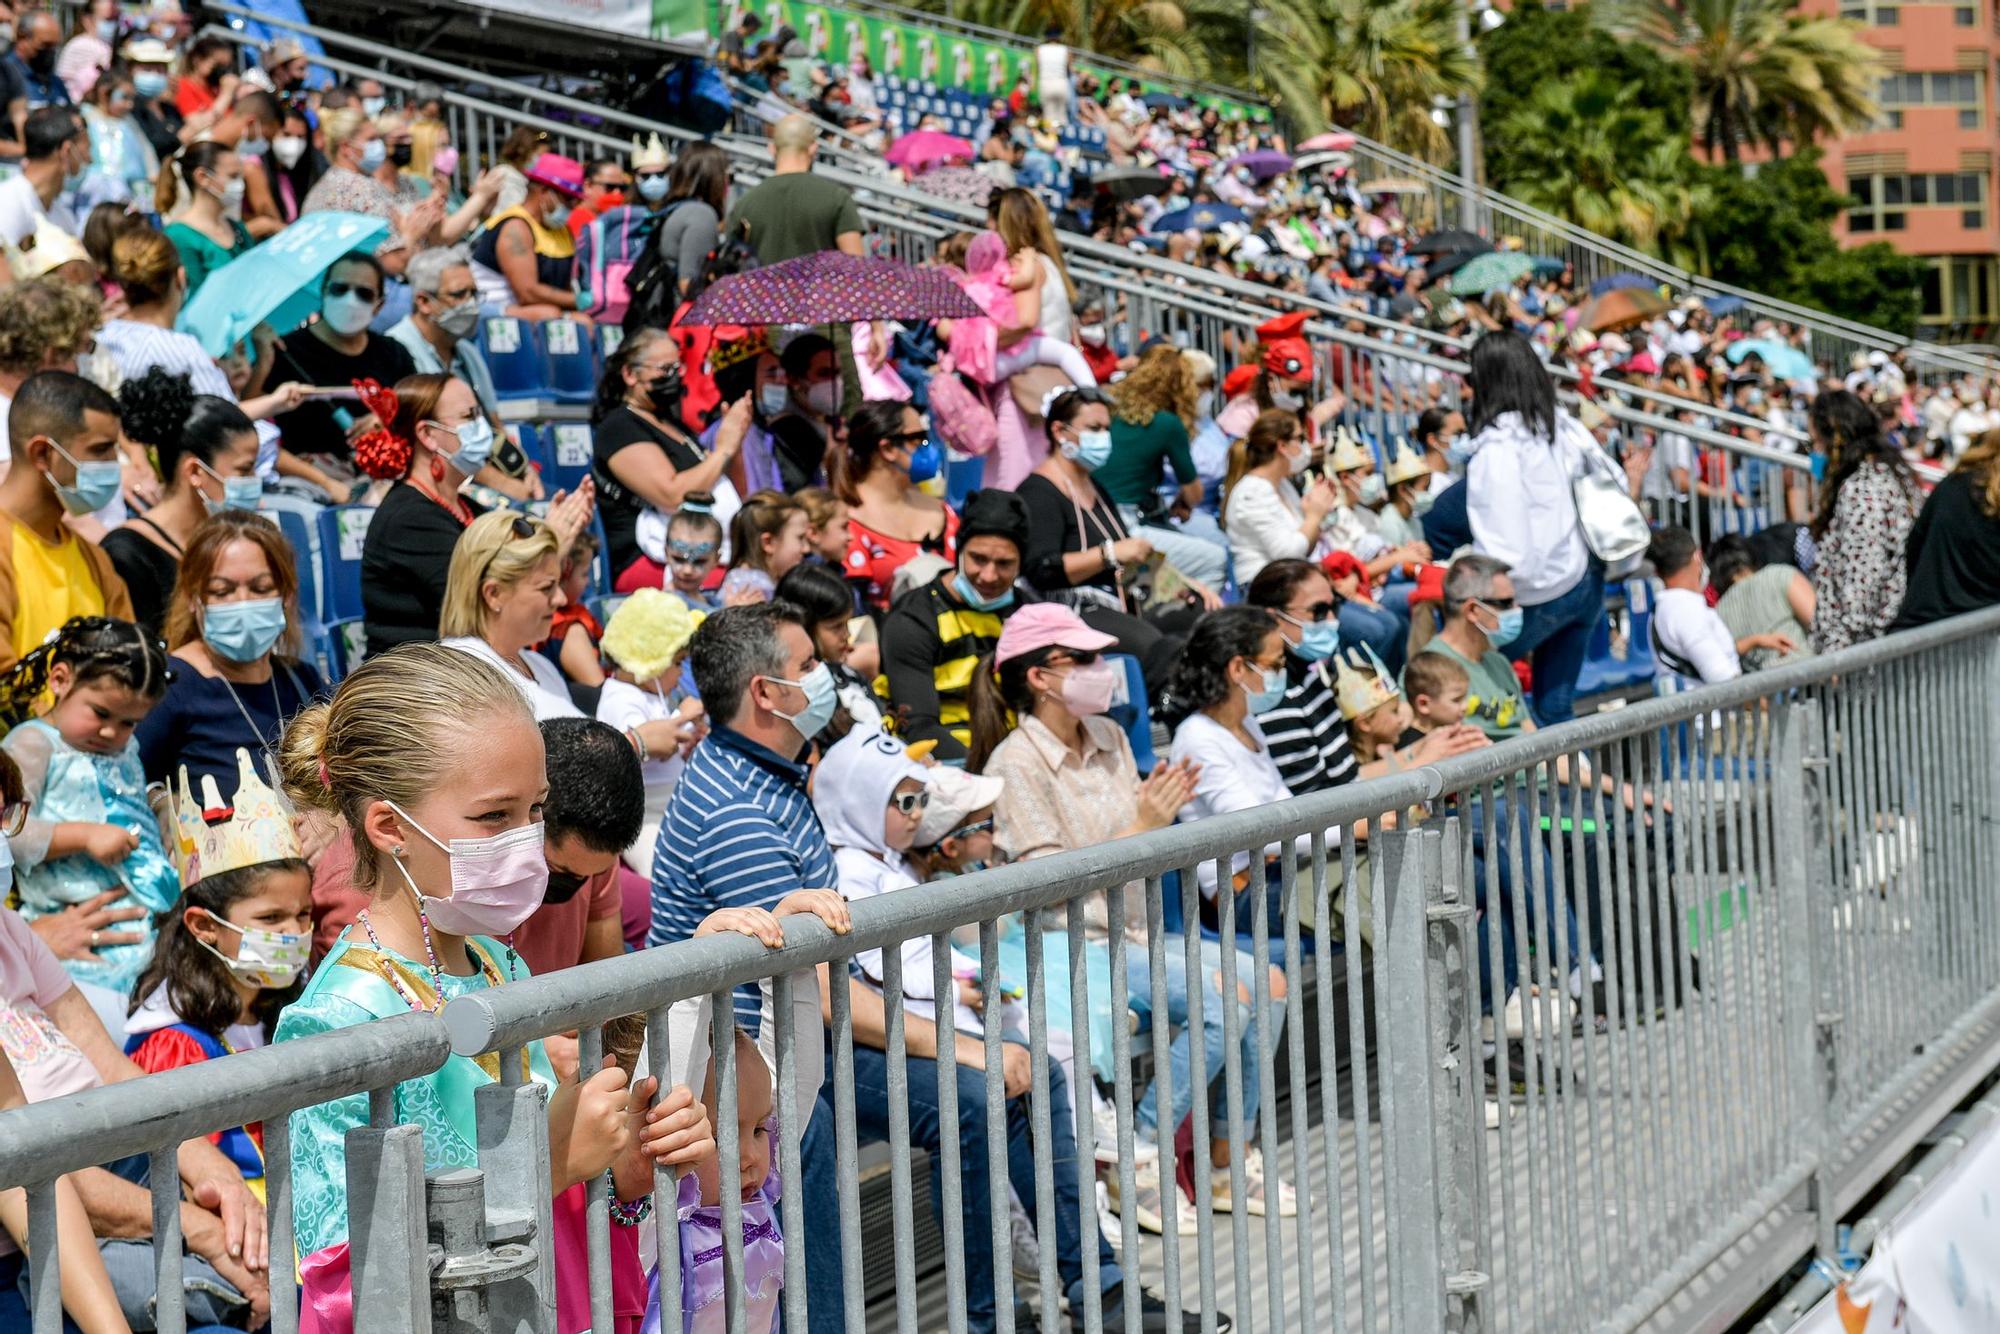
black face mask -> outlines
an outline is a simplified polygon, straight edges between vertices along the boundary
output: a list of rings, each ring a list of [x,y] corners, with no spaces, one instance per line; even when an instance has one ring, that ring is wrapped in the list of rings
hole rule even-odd
[[[565,904],[576,895],[591,877],[567,871],[560,871],[550,868],[543,900],[544,904]]]
[[[53,71],[56,62],[57,50],[53,47],[48,47],[38,51],[32,56],[28,58],[28,63],[36,72],[46,74]]]
[[[656,414],[666,417],[678,417],[681,403],[684,393],[684,374],[678,366],[671,370],[663,373],[647,386],[648,398]]]
[[[388,150],[388,157],[390,162],[400,168],[409,166],[413,159],[413,144],[408,142],[391,145]]]

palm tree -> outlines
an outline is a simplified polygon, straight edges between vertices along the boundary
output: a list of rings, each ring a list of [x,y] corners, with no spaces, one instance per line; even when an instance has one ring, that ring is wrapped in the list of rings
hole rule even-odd
[[[1338,124],[1433,162],[1446,161],[1452,148],[1449,133],[1430,117],[1434,97],[1454,98],[1479,84],[1477,57],[1458,38],[1458,0],[1272,0],[1258,31],[1256,82],[1306,134]]]
[[[1686,264],[1690,220],[1705,207],[1707,190],[1699,184],[1685,144],[1669,133],[1663,115],[1642,105],[1633,89],[1594,69],[1539,86],[1532,98],[1488,130],[1493,143],[1506,145],[1510,177],[1493,181],[1495,188],[1530,205],[1640,249]]]
[[[1217,72],[1217,50],[1240,50],[1245,19],[1242,6],[1227,0],[1029,0],[949,0],[918,0],[918,7],[936,13],[950,12],[961,20],[1035,38],[1051,25],[1062,29],[1067,40],[1080,50],[1126,61],[1176,77],[1205,78]],[[1234,34],[1233,45],[1214,41],[1217,31]]]
[[[1835,136],[1862,130],[1874,121],[1882,63],[1878,52],[1860,39],[1860,25],[1847,20],[1793,15],[1791,0],[1599,0],[1593,7],[1593,18],[1615,36],[1646,42],[1690,69],[1695,85],[1693,112],[1696,137],[1708,149],[1735,163],[1744,143],[1809,145],[1820,133]]]

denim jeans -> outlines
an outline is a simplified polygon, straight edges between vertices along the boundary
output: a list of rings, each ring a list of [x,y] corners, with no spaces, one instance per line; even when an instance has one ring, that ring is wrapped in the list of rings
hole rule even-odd
[[[1558,898],[1553,862],[1540,830],[1531,825],[1528,806],[1494,797],[1494,842],[1489,845],[1484,833],[1483,798],[1474,797],[1465,822],[1471,836],[1475,881],[1475,903],[1483,916],[1477,928],[1476,948],[1480,962],[1483,1012],[1495,1009],[1491,975],[1492,961],[1483,914],[1498,912],[1502,976],[1498,996],[1502,1000],[1518,986],[1518,950],[1513,911],[1517,890],[1515,860],[1519,857],[1519,873],[1531,945],[1542,930],[1560,932],[1571,968],[1584,965],[1576,916],[1571,901]],[[1488,864],[1500,899],[1496,905],[1488,903]],[[1552,952],[1559,946],[1552,933],[1547,940]],[[1540,809],[1553,812],[1555,806],[1546,800]],[[1533,891],[1539,874],[1541,891],[1539,898]],[[1550,925],[1538,929],[1543,920]]]
[[[1222,944],[1202,939],[1200,946],[1202,977],[1202,1035],[1212,1138],[1228,1138],[1229,1123],[1224,1076],[1227,1049],[1226,1018],[1218,976],[1222,965]],[[1177,1129],[1191,1111],[1194,1093],[1192,1078],[1189,987],[1184,936],[1165,936],[1165,1021],[1177,1029],[1169,1052],[1172,1087],[1171,1126]],[[1259,1036],[1263,1029],[1252,1004],[1237,1002],[1239,1067],[1242,1072],[1242,1134],[1247,1138],[1254,1129],[1259,1108]],[[1147,945],[1126,945],[1130,1010],[1157,1023],[1163,1018],[1155,1013]],[[1135,1100],[1136,1122],[1156,1139],[1161,1139],[1153,1085]],[[1254,993],[1255,963],[1250,951],[1236,950],[1235,976],[1238,984]],[[1269,1049],[1274,1049],[1285,1018],[1284,1000],[1269,1002]]]
[[[985,1071],[953,1064],[957,1079],[957,1121],[950,1129],[958,1141],[967,1327],[971,1334],[985,1334],[995,1328],[994,1264],[988,1162]],[[815,1334],[843,1334],[844,1323],[840,1212],[832,1087],[825,1085],[801,1145],[810,1325]],[[1073,1310],[1081,1300],[1083,1238],[1070,1093],[1059,1066],[1049,1063],[1050,1143],[1048,1147],[1055,1197],[1057,1268]],[[906,1064],[911,1145],[932,1153],[931,1204],[942,1220],[942,1178],[936,1155],[946,1132],[938,1107],[937,1064],[929,1058],[910,1058]],[[857,1143],[885,1142],[889,1137],[888,1061],[885,1052],[856,1044],[854,1052]],[[1037,1215],[1030,1099],[1025,1095],[1005,1102],[1008,1180],[1033,1220]],[[1107,1291],[1124,1281],[1115,1256],[1096,1224],[1094,1189],[1087,1217],[1090,1239],[1098,1248],[1100,1288]]]
[[[1531,658],[1533,681],[1532,706],[1538,725],[1547,726],[1573,718],[1577,682],[1587,655],[1590,636],[1604,612],[1604,566],[1594,557],[1589,557],[1586,572],[1571,589],[1549,602],[1524,608],[1522,633],[1503,651],[1513,661]]]

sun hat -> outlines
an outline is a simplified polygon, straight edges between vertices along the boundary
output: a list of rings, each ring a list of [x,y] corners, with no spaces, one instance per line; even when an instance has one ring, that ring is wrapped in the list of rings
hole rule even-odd
[[[994,653],[996,667],[1014,658],[1045,648],[1060,647],[1077,652],[1100,652],[1118,643],[1115,637],[1090,628],[1074,611],[1059,603],[1043,602],[1023,606],[1007,619]]]
[[[926,775],[929,803],[916,829],[912,845],[921,848],[932,847],[968,822],[972,815],[994,805],[1005,786],[1003,779],[997,776],[977,775],[952,766],[940,764],[930,769]]]
[[[582,167],[576,160],[556,153],[543,152],[532,161],[525,174],[528,180],[548,186],[571,198],[581,198],[584,190],[584,176]]]

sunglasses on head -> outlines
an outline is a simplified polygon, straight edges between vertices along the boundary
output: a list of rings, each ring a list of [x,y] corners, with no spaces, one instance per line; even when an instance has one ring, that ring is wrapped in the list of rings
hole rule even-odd
[[[339,298],[354,295],[371,304],[377,300],[381,291],[375,286],[337,281],[328,284],[326,290],[328,296]]]
[[[927,808],[930,800],[930,795],[927,789],[911,793],[899,793],[890,798],[888,805],[906,816],[916,815]]]

